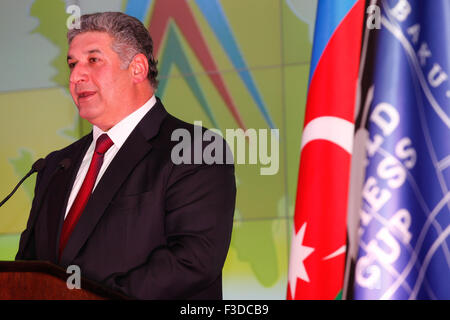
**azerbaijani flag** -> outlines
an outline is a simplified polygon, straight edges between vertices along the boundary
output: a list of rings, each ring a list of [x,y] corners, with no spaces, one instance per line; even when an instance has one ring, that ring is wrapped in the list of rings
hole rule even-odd
[[[287,294],[287,299],[338,299],[343,288],[344,270],[345,266],[347,202],[354,131],[354,114],[359,64],[365,0],[319,0],[318,4],[307,101],[302,140],[293,233],[291,245]]]

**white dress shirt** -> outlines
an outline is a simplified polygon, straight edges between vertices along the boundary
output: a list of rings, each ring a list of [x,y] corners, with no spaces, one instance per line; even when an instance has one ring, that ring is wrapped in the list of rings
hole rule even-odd
[[[105,154],[102,166],[96,179],[93,190],[94,190],[107,168],[128,137],[147,112],[153,107],[156,102],[154,94],[144,105],[123,119],[108,131],[106,133],[96,126],[93,126],[93,140],[86,153],[79,169],[67,203],[65,219],[79,191],[87,173],[94,151],[97,139],[102,134],[107,133],[109,137],[114,143]]]

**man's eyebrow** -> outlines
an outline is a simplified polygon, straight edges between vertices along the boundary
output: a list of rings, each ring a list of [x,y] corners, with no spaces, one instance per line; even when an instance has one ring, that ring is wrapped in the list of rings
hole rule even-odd
[[[94,53],[98,53],[102,54],[103,52],[101,50],[97,49],[92,49],[85,52],[86,53],[90,54]]]
[[[90,49],[92,50],[85,51],[84,54],[88,54],[97,53],[102,54],[103,52],[101,50],[97,49]],[[72,58],[72,56],[68,55],[67,56],[67,60],[73,59]]]

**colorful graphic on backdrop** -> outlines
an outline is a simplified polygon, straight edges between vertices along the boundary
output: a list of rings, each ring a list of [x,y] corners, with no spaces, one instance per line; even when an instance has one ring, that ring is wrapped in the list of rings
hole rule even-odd
[[[168,37],[165,52],[170,55],[182,48],[176,35],[169,23],[173,20],[187,41],[218,91],[225,102],[237,123],[243,129],[247,129],[240,113],[224,82],[201,30],[194,17],[188,3],[183,0],[155,0],[154,7],[148,23],[144,20],[146,9],[150,9],[153,0],[130,0],[127,5],[125,13],[133,15],[148,26],[154,42],[154,54],[165,61],[165,54],[160,55],[159,53],[164,35],[168,31]],[[249,69],[239,49],[221,5],[218,0],[195,0],[196,3],[221,44],[226,53],[248,89],[270,128],[275,128],[273,121],[248,69]],[[210,107],[205,103],[203,93],[195,82],[189,84],[198,96],[206,113],[213,123],[216,123]],[[182,70],[192,74],[188,61],[182,53],[178,53],[180,58],[173,61]],[[163,70],[170,68],[168,64]]]

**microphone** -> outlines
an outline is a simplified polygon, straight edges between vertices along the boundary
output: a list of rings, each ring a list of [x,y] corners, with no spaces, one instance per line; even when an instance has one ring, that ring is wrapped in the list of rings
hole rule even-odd
[[[33,163],[32,168],[30,171],[33,171],[30,174],[32,173],[41,171],[45,166],[46,164],[46,160],[42,158],[40,158]]]
[[[49,187],[54,178],[59,171],[60,173],[60,170],[66,171],[71,165],[71,161],[69,158],[65,158],[59,162],[57,167],[53,172],[50,177],[47,184],[44,188],[44,192],[42,194],[41,200],[37,208],[37,212],[39,212],[42,205],[42,203],[47,193]]]
[[[49,186],[56,175],[61,170],[66,171],[71,165],[71,161],[69,158],[65,158],[59,162],[57,167],[53,172],[48,180],[48,182],[46,186],[44,188],[44,192],[43,192],[41,200],[44,198],[47,192]]]
[[[33,163],[32,167],[28,173],[23,177],[15,187],[11,193],[3,200],[0,203],[0,207],[12,196],[23,182],[30,176],[34,173],[37,172],[41,171],[45,166],[46,164],[46,160],[42,158],[39,159]]]
[[[52,181],[60,170],[66,171],[71,165],[71,159],[65,158],[58,163],[58,165],[51,175],[46,186],[43,187],[44,189],[39,201],[36,204],[35,202],[37,195],[35,194],[31,211],[29,219],[27,225],[27,229],[23,232],[27,231],[28,236],[22,237],[19,246],[19,250],[17,254],[16,259],[19,257],[23,257],[23,251],[27,247],[29,240],[29,236],[34,228],[34,224],[42,206],[50,185]],[[32,166],[32,170],[41,171],[45,166],[45,162],[40,162],[36,161]],[[7,199],[5,199],[0,205],[1,206]],[[34,210],[35,214],[32,214]],[[33,207],[36,206],[36,208]]]

